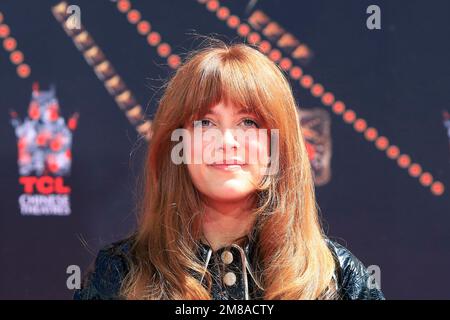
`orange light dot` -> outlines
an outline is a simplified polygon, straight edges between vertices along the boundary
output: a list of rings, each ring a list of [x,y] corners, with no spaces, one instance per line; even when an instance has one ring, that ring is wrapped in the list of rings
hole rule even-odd
[[[343,117],[344,121],[348,123],[353,123],[355,120],[356,119],[356,115],[354,111],[352,110],[348,110],[344,112]]]
[[[390,145],[392,146],[389,146],[386,152],[387,152],[387,156],[392,159],[396,159],[399,156],[400,152],[400,151],[398,147],[394,145]]]
[[[300,58],[300,59],[304,58],[303,59],[307,58],[310,54],[310,52],[309,48],[305,45],[301,44],[303,45],[299,45],[295,51],[296,57]]]
[[[137,28],[138,32],[142,35],[144,35],[148,34],[151,30],[151,24],[147,21],[142,21],[138,23]]]
[[[436,181],[431,186],[431,190],[434,195],[439,196],[443,194],[445,189],[445,188],[442,182]]]
[[[333,112],[335,112],[337,114],[341,114],[345,111],[346,107],[344,103],[341,101],[337,101],[333,104],[332,108]]]
[[[119,0],[117,4],[117,7],[120,12],[124,13],[130,10],[131,6],[130,2],[127,0]]]
[[[5,24],[1,24],[3,25],[0,25],[0,38],[5,38],[9,36],[10,32],[9,26]]]
[[[293,66],[295,67],[292,67],[290,71],[290,75],[293,79],[297,80],[302,76],[303,72],[301,68],[297,66]]]
[[[16,49],[17,45],[17,41],[13,38],[11,37],[4,39],[3,45],[5,49],[6,50],[10,52]]]
[[[26,64],[20,64],[17,68],[17,72],[18,76],[22,78],[26,78],[30,75],[31,71],[30,67]]]
[[[422,170],[421,166],[418,164],[412,164],[409,168],[409,174],[414,177],[418,177],[421,174]]]
[[[259,47],[260,51],[266,54],[271,50],[271,45],[268,41],[264,40],[260,42]]]
[[[181,62],[181,60],[179,56],[175,54],[173,54],[169,56],[168,61],[169,66],[174,69],[178,68]]]
[[[275,49],[274,49],[270,51],[269,56],[270,59],[275,62],[279,61],[281,59],[282,55],[280,51],[281,50]]]
[[[389,145],[389,140],[385,137],[383,136],[381,136],[377,138],[375,142],[376,147],[380,150],[385,150]]]
[[[227,24],[230,28],[234,29],[235,28],[240,24],[240,20],[237,16],[233,15],[231,15],[227,20]]]
[[[408,155],[404,154],[401,154],[397,160],[398,165],[402,168],[406,168],[410,165],[411,161],[410,157]]]
[[[219,7],[219,2],[216,0],[211,0],[207,2],[206,6],[209,11],[216,11]]]
[[[364,134],[367,140],[369,141],[373,141],[377,138],[378,134],[377,130],[374,128],[368,128],[365,132]]]
[[[127,18],[130,23],[135,24],[140,21],[141,17],[141,15],[139,11],[135,9],[133,9],[127,13]]]
[[[228,8],[226,7],[221,7],[217,12],[217,16],[220,20],[224,20],[227,19],[230,14],[230,12]]]
[[[159,33],[157,32],[151,32],[147,37],[147,41],[150,45],[155,46],[161,41],[161,37]]]
[[[261,38],[259,34],[255,32],[251,32],[248,37],[248,41],[252,44],[256,44],[260,42]]]
[[[324,89],[322,85],[320,84],[314,84],[311,89],[311,92],[314,97],[319,97],[324,93]]]
[[[322,103],[327,106],[328,106],[332,105],[335,99],[333,94],[329,92],[325,93],[322,97]]]
[[[237,31],[240,36],[245,37],[249,34],[250,30],[250,27],[246,24],[244,23],[239,26]]]
[[[23,53],[20,51],[15,51],[10,54],[10,59],[12,63],[17,65],[18,64],[22,63],[24,59]]]
[[[309,75],[303,75],[300,80],[300,84],[305,88],[310,88],[313,84],[313,78]]]
[[[170,45],[166,43],[162,43],[157,47],[157,51],[160,56],[162,57],[166,57],[171,53],[171,49]]]
[[[433,178],[431,174],[427,172],[425,172],[420,176],[419,180],[422,185],[426,186],[430,186],[433,181]]]
[[[354,129],[358,132],[362,132],[367,129],[367,124],[365,120],[360,118],[361,119],[357,119],[354,124]]]

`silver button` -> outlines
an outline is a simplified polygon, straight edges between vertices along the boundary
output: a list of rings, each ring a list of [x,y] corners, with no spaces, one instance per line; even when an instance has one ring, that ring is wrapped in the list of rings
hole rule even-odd
[[[223,263],[228,264],[232,263],[233,259],[233,255],[230,251],[226,250],[227,251],[223,251],[221,255],[221,260],[222,258]]]
[[[236,282],[236,276],[233,272],[229,272],[225,274],[223,278],[223,282],[228,286],[233,286]]]

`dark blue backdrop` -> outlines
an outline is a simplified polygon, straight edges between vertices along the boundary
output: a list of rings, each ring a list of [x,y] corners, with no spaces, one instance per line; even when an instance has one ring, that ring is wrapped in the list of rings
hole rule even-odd
[[[85,270],[98,248],[127,234],[134,227],[133,196],[145,143],[137,140],[136,132],[49,10],[58,1],[2,0],[0,9],[31,69],[31,75],[25,79],[19,78],[7,52],[0,48],[0,298],[71,298],[72,292],[66,288],[66,266],[76,264]],[[450,108],[449,18],[450,3],[446,1],[304,1],[264,0],[257,3],[255,9],[260,9],[313,49],[314,57],[304,68],[361,116],[445,185],[449,182],[449,140],[442,119],[442,111]],[[332,143],[332,181],[316,190],[328,235],[339,239],[367,265],[377,264],[381,269],[381,286],[387,298],[449,298],[450,242],[450,216],[448,190],[438,197],[422,185],[339,117],[330,112]],[[33,84],[37,80],[44,89],[53,83],[65,119],[74,112],[80,113],[78,128],[74,132],[72,174],[66,179],[71,188],[71,216],[21,216],[17,200],[22,191],[19,181],[16,139],[8,110],[13,109],[25,116]],[[81,8],[82,22],[143,106],[148,106],[147,115],[153,114],[159,93],[155,90],[171,72],[166,63],[117,9],[113,1],[103,0],[91,1],[72,1]],[[193,31],[201,34],[218,33],[234,40],[237,34],[195,0],[153,1],[136,0],[131,2],[173,48],[173,52],[183,54],[195,46],[189,33]],[[366,7],[371,4],[378,4],[382,11],[382,30],[371,31],[366,28]],[[324,106],[294,81],[292,85],[300,106],[307,108]],[[247,1],[220,1],[244,18]],[[86,240],[92,253],[82,245],[80,238]]]

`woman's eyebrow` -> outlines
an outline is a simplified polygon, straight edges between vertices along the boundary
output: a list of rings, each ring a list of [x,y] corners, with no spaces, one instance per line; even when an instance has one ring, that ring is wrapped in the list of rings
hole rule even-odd
[[[243,108],[242,108],[233,114],[236,115],[253,115],[254,113]],[[211,114],[216,115],[220,114],[215,110],[211,109],[206,114],[206,115]]]

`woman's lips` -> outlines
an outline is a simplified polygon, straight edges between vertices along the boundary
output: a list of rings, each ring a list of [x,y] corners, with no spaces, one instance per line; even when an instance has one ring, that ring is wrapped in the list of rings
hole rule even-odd
[[[240,170],[247,165],[243,164],[211,164],[210,167],[221,170],[228,171],[235,171]]]

